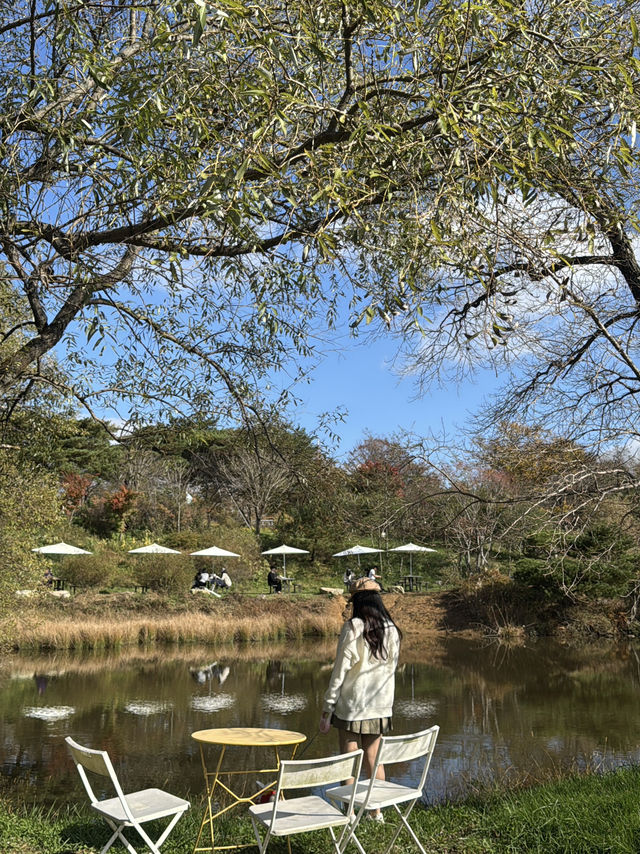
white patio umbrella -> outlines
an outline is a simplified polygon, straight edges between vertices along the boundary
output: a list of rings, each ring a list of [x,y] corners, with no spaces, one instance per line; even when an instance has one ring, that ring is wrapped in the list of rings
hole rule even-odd
[[[412,566],[412,560],[413,554],[418,553],[436,552],[437,550],[427,547],[417,545],[410,542],[410,543],[388,550],[392,552],[408,553],[410,558],[410,575],[413,575]]]
[[[283,545],[262,552],[263,555],[282,555],[283,559],[283,573],[286,578],[286,555],[303,554],[309,554],[307,550],[300,549],[283,544]]]
[[[334,554],[331,556],[335,557],[352,556],[357,556],[358,562],[358,566],[360,569],[360,556],[364,554],[381,553],[381,549],[372,548],[359,545],[355,545],[355,546]]]
[[[160,545],[156,543],[153,543],[149,545],[130,550],[127,553],[134,554],[180,554],[179,551],[166,547]]]
[[[212,547],[190,553],[191,556],[200,556],[223,557],[239,557],[240,555],[213,545]]]
[[[92,552],[74,546],[61,541],[61,542],[36,548],[32,548],[32,551],[43,554],[62,555],[92,554]]]
[[[206,549],[200,550],[190,553],[191,556],[209,556],[213,558],[220,557],[240,557],[240,555],[216,546],[213,546]]]

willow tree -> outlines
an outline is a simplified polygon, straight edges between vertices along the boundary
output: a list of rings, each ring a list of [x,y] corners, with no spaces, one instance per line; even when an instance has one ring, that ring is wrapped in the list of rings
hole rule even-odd
[[[437,36],[450,71],[438,78],[447,95],[438,122],[448,148],[443,186],[421,221],[429,228],[426,270],[415,272],[414,284],[423,300],[418,309],[428,323],[409,313],[399,325],[412,369],[417,370],[424,388],[433,380],[489,365],[507,381],[488,410],[484,428],[508,419],[538,422],[597,450],[640,437],[637,415],[640,375],[639,165],[636,122],[640,113],[637,2],[543,2],[504,4],[490,21],[484,8],[459,5],[448,29]],[[419,347],[410,329],[419,326]]]
[[[0,238],[4,274],[26,311],[20,324],[5,324],[0,363],[0,391],[9,402],[40,373],[41,362],[54,347],[64,352],[73,390],[88,405],[99,392],[107,402],[137,397],[152,408],[162,401],[223,412],[229,403],[241,409],[263,378],[297,355],[308,356],[313,335],[348,305],[351,323],[398,328],[406,341],[425,315],[440,330],[431,349],[420,347],[428,370],[452,353],[467,355],[481,341],[492,346],[516,334],[509,317],[536,312],[554,328],[580,314],[588,320],[589,334],[575,329],[535,382],[549,381],[607,342],[620,340],[616,324],[632,331],[639,291],[632,235],[635,221],[637,31],[630,2],[461,0],[248,0],[88,3],[17,0],[0,8]],[[594,303],[577,269],[614,271]]]

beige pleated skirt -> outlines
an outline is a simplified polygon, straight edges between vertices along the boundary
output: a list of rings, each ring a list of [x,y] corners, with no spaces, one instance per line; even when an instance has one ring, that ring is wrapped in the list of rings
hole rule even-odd
[[[379,735],[386,735],[392,731],[392,718],[388,717],[351,721],[347,721],[340,718],[333,714],[331,718],[331,724],[338,729],[347,731],[356,734]]]

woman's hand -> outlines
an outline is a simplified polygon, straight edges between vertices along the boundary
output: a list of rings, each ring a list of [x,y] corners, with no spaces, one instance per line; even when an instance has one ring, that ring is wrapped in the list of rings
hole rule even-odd
[[[324,734],[328,733],[330,729],[330,714],[327,712],[323,712],[320,718],[319,725],[319,731]]]

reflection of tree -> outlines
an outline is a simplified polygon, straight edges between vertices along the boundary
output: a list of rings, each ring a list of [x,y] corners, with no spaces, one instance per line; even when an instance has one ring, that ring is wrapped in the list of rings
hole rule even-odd
[[[466,792],[471,781],[503,777],[521,780],[542,778],[546,773],[588,764],[596,766],[637,757],[640,729],[636,713],[640,692],[638,665],[632,653],[608,644],[577,649],[544,642],[531,649],[477,644],[452,639],[445,644],[437,666],[415,665],[412,681],[410,665],[399,669],[397,678],[396,707],[411,697],[434,700],[435,712],[420,719],[395,715],[396,731],[408,731],[437,723],[442,727],[430,778],[432,787],[452,795]]]

